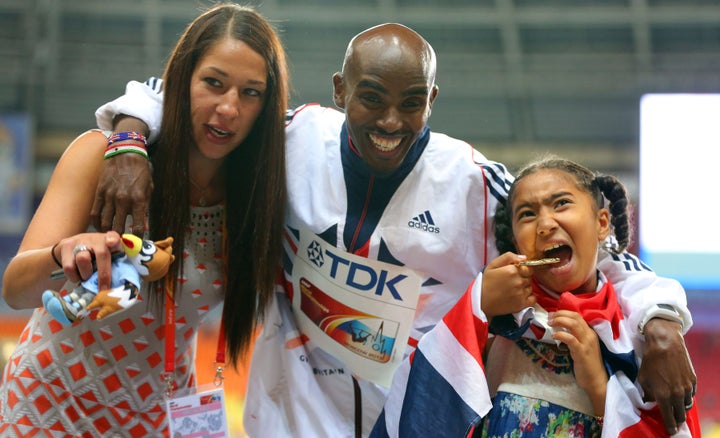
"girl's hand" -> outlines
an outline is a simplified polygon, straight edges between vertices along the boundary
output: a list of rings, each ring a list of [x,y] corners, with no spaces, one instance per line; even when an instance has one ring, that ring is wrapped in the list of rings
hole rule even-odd
[[[489,321],[495,316],[518,312],[524,308],[534,306],[536,299],[532,291],[531,281],[532,275],[532,268],[527,266],[518,266],[517,263],[527,258],[523,256],[508,252],[491,261],[486,267],[482,277],[482,288],[481,307]]]
[[[579,313],[567,310],[560,310],[555,312],[549,321],[549,325],[555,329],[553,338],[567,345],[574,362],[574,373],[578,385],[587,392],[593,404],[595,415],[603,416],[608,375],[602,360],[599,338],[594,330],[584,320]]]

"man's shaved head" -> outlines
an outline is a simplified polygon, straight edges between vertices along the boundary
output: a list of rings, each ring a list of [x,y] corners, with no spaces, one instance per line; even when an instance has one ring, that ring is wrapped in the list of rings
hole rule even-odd
[[[434,85],[436,74],[436,60],[435,53],[431,45],[418,33],[404,25],[396,23],[385,23],[367,29],[357,35],[350,41],[345,54],[342,71],[344,75],[353,69],[360,68],[370,60],[375,61],[380,57],[395,57],[408,56],[413,57],[421,64],[430,86]]]

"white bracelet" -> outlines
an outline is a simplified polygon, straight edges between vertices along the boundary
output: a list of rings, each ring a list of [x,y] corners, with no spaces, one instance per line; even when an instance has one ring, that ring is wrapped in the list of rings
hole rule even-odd
[[[658,318],[679,323],[684,331],[684,322],[681,314],[676,309],[674,306],[667,304],[655,304],[646,311],[642,319],[638,325],[638,332],[643,335],[645,326],[651,319]]]

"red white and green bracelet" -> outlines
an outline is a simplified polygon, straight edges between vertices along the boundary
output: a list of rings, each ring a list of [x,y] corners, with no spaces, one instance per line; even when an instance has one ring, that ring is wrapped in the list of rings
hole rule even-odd
[[[147,146],[147,141],[144,135],[136,132],[118,132],[109,137],[108,142],[104,155],[104,159],[111,158],[124,153],[133,153],[141,155],[147,159],[148,157],[146,146]]]

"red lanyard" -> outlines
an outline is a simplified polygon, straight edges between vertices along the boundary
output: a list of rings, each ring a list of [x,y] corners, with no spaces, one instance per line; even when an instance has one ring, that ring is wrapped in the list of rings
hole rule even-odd
[[[173,378],[175,369],[175,337],[176,333],[175,320],[175,312],[174,289],[173,284],[166,278],[164,291],[165,295],[164,305],[165,311],[164,323],[165,335],[165,374],[164,379],[166,386],[166,396],[169,398],[175,390],[175,383]],[[224,317],[221,318],[215,361],[216,373],[213,382],[217,387],[222,385],[225,360],[226,340],[224,326]]]

